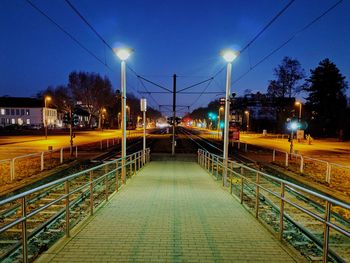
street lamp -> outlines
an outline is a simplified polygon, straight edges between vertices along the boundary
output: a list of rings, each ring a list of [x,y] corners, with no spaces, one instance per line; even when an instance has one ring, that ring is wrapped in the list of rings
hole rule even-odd
[[[228,161],[228,157],[229,135],[229,118],[230,102],[230,98],[231,90],[230,92],[231,79],[232,63],[234,59],[238,56],[238,53],[232,50],[228,49],[222,51],[221,54],[224,59],[227,63],[226,85],[225,106],[225,115],[224,136],[224,149],[223,154],[224,170],[223,181],[223,185],[226,186]]]
[[[44,121],[45,129],[45,138],[47,141],[48,127],[47,112],[47,102],[51,101],[51,97],[49,96],[45,96],[44,100],[45,108],[45,112],[44,117],[45,117]]]
[[[221,115],[220,117],[221,111],[224,111],[224,107],[222,105],[219,109],[218,114],[218,119],[217,130],[219,134],[218,135],[219,139],[220,138],[221,130]]]
[[[250,115],[250,113],[247,109],[244,113],[246,114],[247,118],[247,125],[246,123],[247,133],[249,129],[249,125],[250,117],[249,119]]]
[[[147,104],[147,100],[145,98],[141,98],[140,103],[140,108],[143,113],[143,146],[143,164],[145,164],[146,146],[146,118]]]
[[[300,101],[296,101],[295,104],[297,106],[299,106],[299,122],[301,122],[301,117],[302,107],[302,103]]]
[[[103,131],[103,127],[105,122],[105,118],[106,116],[105,115],[107,111],[106,108],[102,108],[101,115],[101,131]]]
[[[125,185],[126,179],[125,167],[126,155],[126,62],[125,62],[129,57],[133,51],[132,49],[128,48],[115,48],[113,50],[118,58],[121,60],[121,86],[122,108],[122,159],[122,181]]]

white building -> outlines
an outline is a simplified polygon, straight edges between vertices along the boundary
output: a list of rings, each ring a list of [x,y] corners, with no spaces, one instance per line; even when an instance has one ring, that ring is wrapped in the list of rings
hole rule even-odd
[[[54,127],[58,124],[57,115],[57,110],[48,105],[45,111],[44,101],[37,99],[33,98],[19,97],[4,97],[0,97],[0,126],[4,127],[15,124],[28,126],[35,127],[44,127],[45,116],[49,127]]]

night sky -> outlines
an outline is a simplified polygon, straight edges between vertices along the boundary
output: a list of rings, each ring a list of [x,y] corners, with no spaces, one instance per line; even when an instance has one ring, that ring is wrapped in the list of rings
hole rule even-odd
[[[239,50],[289,2],[280,0],[248,1],[216,1],[190,0],[156,1],[150,0],[117,1],[70,0],[75,6],[105,39],[111,46],[128,45],[136,50],[127,63],[139,74],[172,89],[172,74],[178,74],[178,89],[206,79],[224,67],[225,63],[219,55],[221,49],[229,47]],[[0,27],[2,37],[0,43],[0,95],[21,96],[31,96],[50,85],[66,84],[68,75],[73,70],[91,71],[106,75],[111,79],[114,89],[119,88],[120,82],[119,74],[120,70],[119,61],[63,0],[31,0],[38,6],[100,58],[107,63],[112,70],[108,69],[85,51],[28,4],[25,0],[0,0]],[[307,73],[326,57],[330,58],[339,68],[349,82],[350,76],[350,1],[345,0],[327,15],[299,35],[271,57],[232,86],[232,90],[242,95],[246,89],[265,92],[268,80],[273,78],[273,68],[278,65],[284,56],[290,56],[299,60]],[[254,64],[335,3],[335,0],[296,0],[249,49],[234,61],[232,76],[234,81]],[[128,70],[127,89],[140,97],[135,90],[145,90],[132,72]],[[208,86],[208,91],[223,91],[225,87],[225,70]],[[180,105],[191,105],[198,95],[179,95],[178,100]],[[191,109],[204,105],[219,95],[203,95]],[[159,104],[171,104],[171,95],[153,95]],[[145,83],[148,90],[160,91],[157,87]],[[197,87],[194,91],[203,91],[205,84]],[[153,101],[149,100],[150,105],[156,105]]]

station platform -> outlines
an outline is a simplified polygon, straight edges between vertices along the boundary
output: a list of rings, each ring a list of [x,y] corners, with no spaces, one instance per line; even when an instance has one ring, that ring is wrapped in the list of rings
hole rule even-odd
[[[99,210],[77,230],[73,232],[71,238],[66,238],[53,247],[39,258],[37,262],[284,262],[301,262],[295,254],[281,243],[224,189],[195,162],[185,161],[163,161],[152,161],[135,176]]]

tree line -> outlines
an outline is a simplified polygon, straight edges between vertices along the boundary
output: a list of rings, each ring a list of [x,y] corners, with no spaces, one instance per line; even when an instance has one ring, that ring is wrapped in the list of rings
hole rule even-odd
[[[103,77],[96,73],[80,71],[72,71],[68,77],[68,82],[66,85],[50,86],[44,90],[38,92],[37,97],[42,99],[46,96],[50,96],[52,99],[52,103],[57,109],[59,113],[66,113],[73,112],[80,108],[84,110],[88,113],[88,127],[93,127],[96,120],[98,128],[106,127],[107,128],[120,128],[121,118],[120,114],[118,115],[121,111],[121,98],[119,90],[114,91],[110,80],[105,76]],[[127,120],[136,123],[137,120],[137,116],[142,116],[140,109],[140,103],[138,98],[131,93],[127,93],[127,104],[130,110],[129,115],[131,119]],[[161,117],[161,113],[148,106],[147,113],[148,118],[155,119]]]
[[[346,91],[348,87],[348,83],[336,65],[327,58],[321,61],[315,68],[310,70],[308,77],[298,60],[288,57],[284,57],[281,63],[274,70],[274,79],[269,80],[266,93],[253,93],[247,89],[244,96],[232,98],[231,110],[242,117],[241,121],[244,125],[244,111],[254,104],[256,108],[257,104],[263,117],[254,119],[251,115],[251,126],[253,130],[259,132],[263,129],[267,129],[276,132],[286,132],[286,123],[287,119],[298,119],[299,112],[295,104],[296,100],[296,96],[303,96],[302,105],[302,119],[298,120],[304,125],[301,127],[307,131],[305,132],[318,137],[337,137],[341,139],[350,139],[350,106],[347,102]],[[220,105],[218,99],[209,103],[207,107],[195,109],[190,115],[192,118],[201,119],[208,119],[207,114],[211,111],[217,112]],[[269,116],[274,116],[274,118],[269,118]]]

